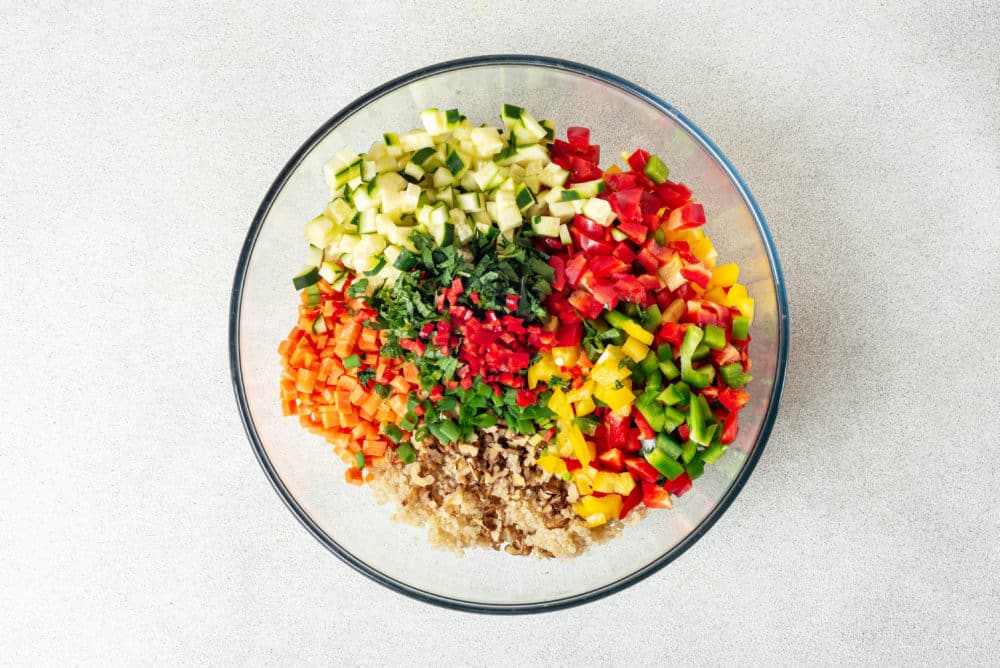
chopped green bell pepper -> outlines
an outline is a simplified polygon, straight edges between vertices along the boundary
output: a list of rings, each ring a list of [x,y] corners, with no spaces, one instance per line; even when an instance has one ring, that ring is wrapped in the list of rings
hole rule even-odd
[[[677,460],[672,458],[662,449],[658,447],[644,453],[647,462],[668,479],[673,479],[680,475],[684,472],[684,468]]]
[[[698,345],[691,357],[691,361],[699,361],[703,359],[707,358],[710,352],[710,349],[704,342]]]
[[[688,325],[685,332],[680,348],[680,356],[682,360],[686,359],[690,361],[696,350],[703,338],[704,334],[703,330],[699,327],[694,325]]]
[[[689,359],[681,358],[681,377],[683,381],[690,386],[700,389],[709,386],[712,380],[708,370],[711,369],[714,373],[714,367],[707,366],[697,370],[692,368]]]
[[[686,421],[686,414],[679,410],[670,406],[668,406],[663,409],[663,419],[664,431],[671,432]]]
[[[668,361],[672,362],[673,358],[673,352],[672,348],[669,343],[663,343],[657,347],[656,352],[657,357],[660,362]]]
[[[723,445],[719,442],[714,442],[708,449],[701,453],[700,459],[705,463],[710,464],[716,461],[725,453],[727,446]]]
[[[654,353],[650,352],[647,356],[638,363],[643,372],[647,377],[658,369],[658,361],[657,357]]]
[[[660,361],[659,365],[659,369],[664,376],[669,380],[674,380],[680,375],[680,371],[671,359]]]
[[[730,388],[738,389],[742,387],[752,380],[752,376],[745,374],[740,363],[734,363],[723,366],[719,370],[723,379]]]
[[[691,479],[694,480],[701,476],[704,471],[704,461],[700,458],[696,457],[685,464],[685,469]]]
[[[724,348],[726,344],[725,330],[713,324],[708,324],[705,329],[703,344],[709,348],[715,350],[720,350]]]
[[[681,458],[685,464],[689,463],[696,457],[698,445],[694,441],[688,440],[682,446],[682,451]]]
[[[653,332],[660,326],[662,319],[662,314],[657,304],[652,304],[643,314],[640,323],[644,329]]]
[[[750,320],[743,316],[735,316],[732,321],[731,337],[735,340],[743,341],[747,339],[750,324]]]
[[[689,395],[690,394],[684,395],[678,386],[684,384],[680,383],[676,383],[665,387],[657,396],[657,400],[669,406],[673,406],[684,402]]]

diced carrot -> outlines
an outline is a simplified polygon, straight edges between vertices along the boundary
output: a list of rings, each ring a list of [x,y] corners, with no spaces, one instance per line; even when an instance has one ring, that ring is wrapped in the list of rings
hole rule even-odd
[[[363,484],[363,477],[361,472],[356,466],[350,466],[345,472],[345,479],[348,483],[359,486]]]
[[[344,410],[340,412],[340,422],[342,427],[347,428],[353,428],[360,424],[360,420],[356,412],[352,409],[350,410]]]
[[[393,395],[387,402],[388,406],[398,415],[404,415],[407,411],[407,402],[403,395]]]
[[[369,418],[374,417],[382,400],[375,392],[371,392],[360,406],[360,411],[362,415],[367,415]]]
[[[359,382],[355,377],[345,374],[338,378],[337,387],[350,392],[361,384]]]
[[[407,363],[402,366],[403,375],[408,382],[412,384],[418,384],[419,380],[419,372],[416,366],[412,363]]]
[[[365,455],[376,457],[380,457],[383,456],[387,448],[387,442],[383,440],[365,440],[362,449]]]
[[[377,331],[375,330],[365,328],[361,333],[358,340],[358,348],[363,351],[370,352],[377,352],[379,349],[379,344],[377,338]]]
[[[296,381],[296,388],[301,392],[312,393],[317,376],[317,372],[304,368],[299,368]]]
[[[334,367],[333,358],[326,358],[321,361],[317,378],[325,383]]]
[[[410,384],[405,377],[401,376],[396,376],[389,384],[399,393],[404,395],[409,393]]]
[[[369,393],[359,382],[350,393],[350,402],[356,405],[360,405],[368,399]]]
[[[293,399],[283,399],[281,403],[282,403],[282,411],[284,416],[289,416],[297,414],[297,402]]]
[[[364,474],[364,481],[369,483],[374,480],[374,473],[371,471],[369,471]]]
[[[387,465],[387,458],[384,456],[373,456],[371,459],[370,466],[374,468],[381,468]]]

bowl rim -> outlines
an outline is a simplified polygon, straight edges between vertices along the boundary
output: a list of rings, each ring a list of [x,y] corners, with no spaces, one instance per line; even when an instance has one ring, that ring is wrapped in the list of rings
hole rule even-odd
[[[733,165],[711,139],[683,114],[651,92],[614,74],[572,61],[537,55],[497,54],[454,59],[417,69],[384,83],[354,100],[321,125],[290,158],[268,190],[251,223],[238,260],[231,297],[229,335],[230,372],[236,399],[244,429],[259,462],[272,486],[295,517],[325,547],[353,569],[385,587],[419,601],[466,612],[508,615],[554,611],[588,603],[621,591],[655,573],[680,556],[704,535],[728,509],[745,485],[765,447],[776,419],[784,382],[788,352],[788,307],[783,275],[773,238],[757,203],[746,184]],[[265,451],[252,419],[243,384],[239,346],[240,316],[242,294],[250,259],[263,224],[276,198],[295,169],[322,139],[345,120],[374,100],[415,81],[451,71],[503,65],[536,67],[569,72],[608,84],[646,103],[670,118],[687,132],[717,164],[733,183],[752,216],[763,242],[775,291],[778,322],[778,347],[774,381],[760,432],[748,458],[736,478],[714,508],[695,529],[671,549],[636,571],[586,592],[549,601],[509,604],[484,603],[448,597],[411,586],[368,565],[341,546],[320,527],[299,504],[280,478]]]

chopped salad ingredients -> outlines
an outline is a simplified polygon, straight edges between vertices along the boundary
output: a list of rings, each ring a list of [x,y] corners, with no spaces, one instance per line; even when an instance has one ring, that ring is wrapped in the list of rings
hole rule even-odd
[[[341,150],[324,168],[330,199],[322,214],[307,222],[308,261],[291,283],[301,294],[298,323],[278,348],[282,361],[281,398],[284,415],[298,415],[304,427],[324,437],[345,462],[347,482],[374,485],[380,497],[399,502],[401,519],[426,524],[435,543],[457,549],[481,544],[516,554],[571,557],[654,508],[669,508],[739,436],[739,413],[749,402],[751,324],[755,307],[735,264],[718,264],[716,250],[704,232],[705,210],[683,183],[671,181],[665,160],[640,148],[622,156],[624,166],[599,167],[601,151],[586,128],[568,127],[565,140],[556,138],[555,125],[509,103],[500,110],[503,127],[475,126],[456,110],[421,112],[422,129],[386,134],[364,154]]]

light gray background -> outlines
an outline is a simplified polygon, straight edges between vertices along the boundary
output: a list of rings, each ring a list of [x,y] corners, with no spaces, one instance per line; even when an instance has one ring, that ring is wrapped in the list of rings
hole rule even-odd
[[[862,11],[824,2],[768,8],[768,3],[677,4],[608,2],[533,4],[514,2],[334,3],[191,3],[168,11],[152,3],[100,3],[97,9],[6,1],[0,37],[0,664],[544,664],[551,665],[780,663],[995,664],[1000,646],[999,505],[1000,177],[1000,4],[891,2]],[[743,493],[719,523],[675,564],[626,592],[583,608],[528,618],[489,618],[430,608],[374,585],[331,556],[299,526],[268,485],[239,424],[229,380],[226,314],[236,258],[252,215],[277,171],[318,124],[374,85],[433,61],[492,52],[536,53],[573,59],[615,72],[658,94],[695,120],[732,159],[761,203],[784,262],[793,329],[785,399],[770,443]]]

